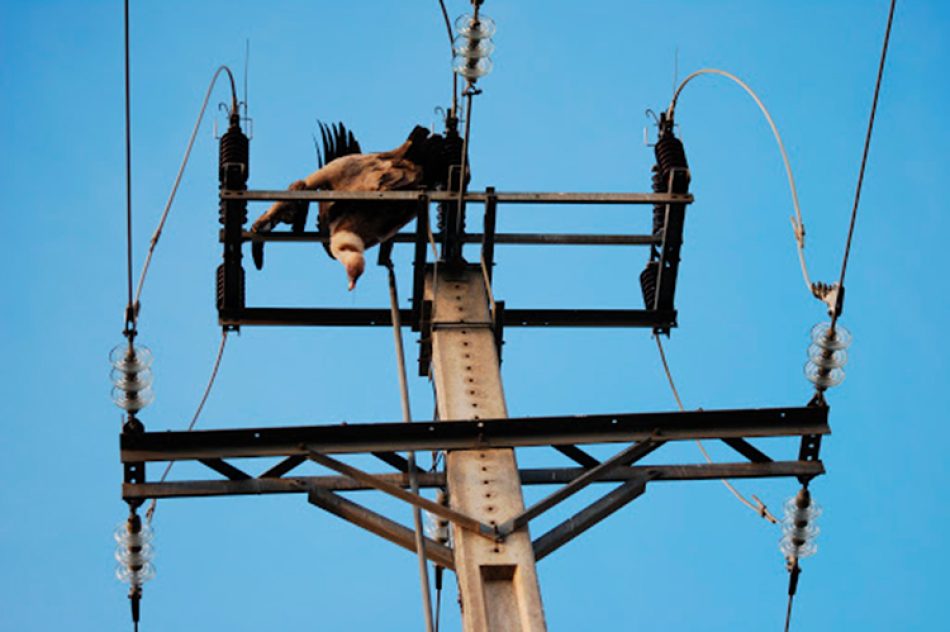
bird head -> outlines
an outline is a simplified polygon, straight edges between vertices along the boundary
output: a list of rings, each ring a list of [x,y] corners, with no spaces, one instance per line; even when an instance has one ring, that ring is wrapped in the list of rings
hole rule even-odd
[[[349,283],[348,290],[352,291],[355,287],[357,281],[363,273],[365,268],[365,258],[362,252],[354,250],[346,250],[341,253],[339,259],[345,268]]]
[[[345,268],[349,282],[348,288],[351,292],[355,287],[357,281],[364,271],[365,267],[365,258],[363,254],[365,247],[363,240],[356,234],[348,230],[340,230],[331,235],[330,244],[331,255],[338,260]]]

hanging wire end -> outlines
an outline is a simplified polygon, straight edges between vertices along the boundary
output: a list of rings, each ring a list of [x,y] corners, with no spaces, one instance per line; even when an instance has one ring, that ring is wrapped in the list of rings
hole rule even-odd
[[[135,586],[130,589],[129,598],[130,600],[131,616],[133,624],[133,630],[137,632],[140,619],[140,608],[142,593],[141,586]]]
[[[756,495],[752,494],[751,497],[755,503],[758,515],[772,524],[777,524],[779,521],[768,509],[764,502]]]

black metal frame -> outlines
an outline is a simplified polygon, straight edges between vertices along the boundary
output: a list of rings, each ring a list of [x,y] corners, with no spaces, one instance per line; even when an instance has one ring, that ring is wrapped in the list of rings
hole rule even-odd
[[[490,278],[493,270],[495,245],[581,245],[660,246],[675,236],[635,235],[496,233],[495,229],[498,204],[566,204],[635,205],[648,206],[663,204],[684,208],[694,199],[687,193],[505,193],[489,188],[484,192],[465,193],[464,202],[485,204],[483,233],[477,234],[461,234],[451,240],[440,232],[433,235],[438,243],[481,243],[481,259]],[[252,191],[223,189],[220,193],[221,205],[245,204],[249,201],[312,201],[363,200],[417,201],[419,205],[415,233],[401,233],[392,238],[395,244],[413,243],[415,252],[412,309],[401,314],[401,322],[426,336],[423,291],[425,273],[428,265],[429,204],[458,201],[458,194],[438,191],[361,192],[307,191]],[[233,283],[219,288],[219,323],[232,330],[244,326],[392,326],[388,308],[311,308],[249,307],[245,305],[243,284]],[[506,326],[535,327],[642,327],[665,331],[676,325],[676,313],[671,300],[658,309],[506,309],[497,324],[500,329]],[[239,252],[244,242],[259,241],[283,243],[294,242],[322,242],[327,238],[314,232],[257,234],[232,229],[221,231],[220,238],[227,252]],[[675,273],[664,277],[665,283],[675,284]],[[674,229],[682,233],[682,222]]]
[[[534,541],[535,556],[539,560],[641,495],[649,482],[662,481],[789,476],[807,481],[825,472],[818,455],[821,436],[829,433],[827,406],[814,404],[807,407],[452,421],[372,423],[181,432],[124,432],[121,436],[121,462],[144,469],[145,462],[194,460],[223,476],[223,480],[199,480],[147,483],[143,478],[123,485],[123,499],[134,504],[148,498],[163,498],[282,493],[307,493],[309,502],[410,550],[416,550],[411,530],[354,502],[340,497],[339,492],[375,489],[409,502],[490,539],[501,540],[590,484],[620,482],[619,486]],[[409,480],[405,461],[394,452],[404,450],[472,450],[529,446],[555,446],[585,467],[519,470],[523,484],[559,484],[563,486],[501,525],[490,526],[407,491]],[[634,465],[669,442],[696,439],[723,440],[748,462],[675,465]],[[747,441],[749,437],[799,436],[808,448],[800,450],[798,460],[776,461]],[[394,473],[367,473],[328,455],[372,453],[398,471]],[[255,477],[227,462],[225,458],[278,457],[284,459]],[[599,463],[575,444],[612,443],[630,443],[610,459]],[[286,476],[308,459],[339,473],[335,476]],[[451,569],[451,549],[433,541],[426,548],[430,560]],[[417,472],[420,488],[444,487],[446,479],[442,472]]]

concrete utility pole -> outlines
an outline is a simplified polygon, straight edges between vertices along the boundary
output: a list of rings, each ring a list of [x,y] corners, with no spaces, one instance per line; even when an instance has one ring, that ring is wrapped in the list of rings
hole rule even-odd
[[[439,266],[433,291],[432,274],[428,279],[426,297],[432,300],[432,367],[440,421],[507,418],[507,413],[485,279],[479,266],[467,266],[458,271]],[[463,629],[467,632],[540,632],[546,630],[532,544],[527,527],[515,531],[502,541],[493,541],[456,525],[453,529],[455,563],[462,606]],[[448,494],[452,508],[486,524],[496,526],[520,514],[524,509],[519,473],[513,449],[496,449],[450,451],[446,458]]]

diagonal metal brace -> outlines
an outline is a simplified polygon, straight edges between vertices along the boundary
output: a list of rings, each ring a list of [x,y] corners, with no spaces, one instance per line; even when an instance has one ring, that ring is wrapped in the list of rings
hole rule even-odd
[[[283,459],[279,462],[259,475],[260,479],[269,478],[280,478],[291,471],[307,459],[302,455],[293,455]]]
[[[614,468],[621,466],[627,466],[639,460],[662,445],[664,441],[642,441],[634,444],[626,448],[609,459],[588,470],[567,484],[525,510],[520,514],[498,526],[499,536],[504,537],[528,524],[529,521],[595,482]]]
[[[373,511],[325,489],[314,487],[309,491],[308,501],[312,504],[411,551],[416,553],[415,535],[414,531]],[[423,535],[425,543],[424,551],[428,559],[438,565],[454,571],[454,558],[452,549]]]
[[[651,477],[645,476],[629,481],[618,487],[573,516],[555,527],[535,540],[533,544],[535,559],[539,561],[568,542],[592,527],[644,493],[647,483]]]
[[[321,465],[399,499],[452,522],[460,527],[494,541],[497,535],[495,528],[484,524],[475,519],[430,500],[407,491],[397,485],[383,480],[371,474],[304,446],[308,453],[308,458]]]
[[[205,459],[199,459],[199,462],[209,468],[221,474],[230,480],[234,481],[249,480],[253,477],[242,470],[219,458],[207,458]]]
[[[774,461],[770,457],[754,446],[746,440],[742,438],[724,438],[722,441],[741,455],[746,457],[750,462],[757,463],[766,463]]]

